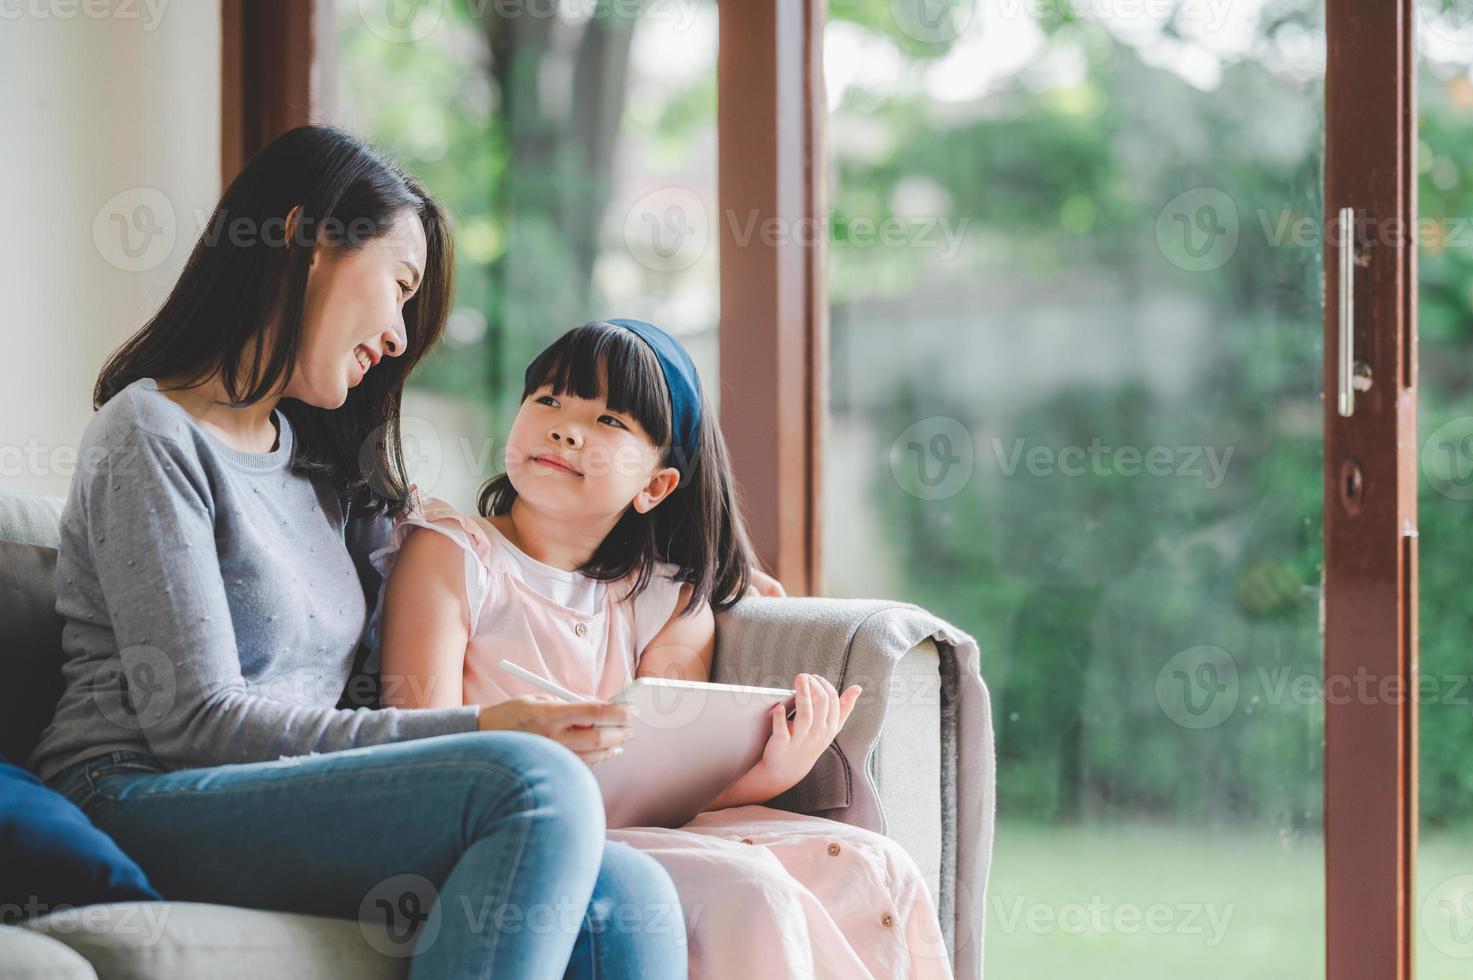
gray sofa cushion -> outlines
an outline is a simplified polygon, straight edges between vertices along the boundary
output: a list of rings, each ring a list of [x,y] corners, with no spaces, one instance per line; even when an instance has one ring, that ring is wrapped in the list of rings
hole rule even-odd
[[[32,931],[14,926],[0,925],[0,980],[97,980],[97,975],[86,959],[66,945]]]
[[[39,546],[55,550],[59,541],[60,514],[65,501],[61,497],[41,496],[12,493],[0,493],[0,541],[9,541]]]
[[[0,493],[0,583],[0,623],[5,624],[6,635],[0,665],[8,681],[0,687],[0,754],[19,764],[25,763],[53,712],[62,690],[61,663],[61,620],[55,612],[54,572],[62,501],[58,498]]]
[[[359,921],[195,903],[171,902],[163,903],[118,903],[58,911],[29,923],[24,927],[66,944],[93,964],[99,976],[111,980],[162,980],[208,977],[212,980],[256,980],[263,977],[352,977],[358,980],[397,980],[407,974],[408,956],[386,954],[381,950],[404,951],[404,945],[392,942],[380,926],[360,925]]]

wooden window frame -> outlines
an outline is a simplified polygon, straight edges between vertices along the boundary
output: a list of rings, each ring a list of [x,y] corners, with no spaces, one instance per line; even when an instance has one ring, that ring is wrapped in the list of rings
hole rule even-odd
[[[226,187],[249,158],[274,137],[294,127],[331,117],[330,102],[334,74],[331,0],[221,0],[221,188]]]
[[[1325,698],[1325,829],[1327,974],[1330,980],[1412,980],[1416,906],[1413,875],[1417,829],[1417,606],[1416,261],[1415,0],[1327,0],[1325,217],[1327,233],[1341,207],[1352,207],[1367,223],[1358,233],[1362,257],[1355,274],[1354,352],[1371,370],[1371,389],[1356,393],[1353,416],[1341,417],[1338,404],[1338,303],[1340,244],[1328,233],[1325,251],[1324,666],[1327,693],[1362,675],[1396,685],[1402,696]]]
[[[718,87],[718,214],[720,258],[720,350],[721,422],[743,498],[745,514],[759,559],[794,594],[816,594],[822,586],[821,464],[827,403],[828,309],[825,276],[828,231],[824,159],[825,100],[822,71],[822,28],[827,15],[824,0],[742,0],[719,5]]]

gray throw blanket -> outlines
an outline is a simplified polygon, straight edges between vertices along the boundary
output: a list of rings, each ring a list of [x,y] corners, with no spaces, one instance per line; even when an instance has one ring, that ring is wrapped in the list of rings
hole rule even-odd
[[[772,803],[776,807],[831,818],[885,834],[887,825],[869,765],[891,699],[915,694],[888,683],[898,661],[916,644],[931,637],[940,652],[942,861],[936,904],[958,978],[982,977],[985,895],[993,844],[995,813],[995,758],[989,694],[981,676],[979,647],[973,637],[913,604],[884,600],[788,598],[744,600],[719,616],[713,681],[764,686],[790,686],[795,672],[821,673],[840,690],[858,682],[865,692],[835,743],[803,781]]]

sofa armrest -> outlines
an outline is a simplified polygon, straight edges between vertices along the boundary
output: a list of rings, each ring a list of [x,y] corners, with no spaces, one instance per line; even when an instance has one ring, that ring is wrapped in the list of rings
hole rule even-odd
[[[982,976],[986,888],[991,861],[995,819],[995,754],[989,694],[980,673],[981,654],[974,637],[915,605],[891,600],[800,598],[745,599],[716,616],[717,634],[713,679],[719,682],[788,687],[797,671],[820,673],[840,688],[859,683],[865,691],[841,733],[806,778],[771,804],[794,811],[838,820],[888,835],[914,857],[931,889],[956,977]]]
[[[852,643],[808,643],[815,622],[827,623],[822,635],[853,638],[875,614],[894,604],[864,600],[782,598],[746,600],[717,616],[717,644],[711,679],[720,683],[790,687],[797,672],[821,673],[839,690],[856,683],[864,689],[844,729],[806,778],[768,804],[776,808],[828,818],[877,829],[901,845],[914,859],[928,881],[938,882],[943,858],[942,755],[939,653],[934,641],[925,638],[893,660],[861,660],[851,654]],[[878,819],[861,807],[853,808],[856,781],[868,778],[880,799]]]
[[[912,647],[898,663],[892,676],[890,704],[868,767],[879,793],[888,836],[900,845],[913,857],[929,884],[941,881],[943,829],[942,811],[943,773],[940,703],[940,654],[933,640],[926,639]]]

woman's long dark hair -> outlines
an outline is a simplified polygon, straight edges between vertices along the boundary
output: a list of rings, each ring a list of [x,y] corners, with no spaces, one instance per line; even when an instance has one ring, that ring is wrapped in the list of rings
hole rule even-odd
[[[631,505],[579,572],[600,580],[617,580],[637,571],[631,597],[645,590],[658,560],[679,566],[678,580],[693,586],[682,616],[708,601],[715,609],[726,609],[738,602],[748,587],[753,557],[724,440],[709,404],[703,399],[698,445],[690,476],[648,513],[640,514]],[[522,400],[549,384],[558,396],[569,392],[587,400],[602,396],[611,410],[632,415],[657,447],[666,447],[661,466],[674,466],[670,396],[658,360],[644,341],[631,331],[604,321],[593,321],[567,332],[538,356],[529,369]],[[482,517],[507,513],[518,495],[506,473],[493,477],[481,490],[478,503]]]
[[[310,259],[318,246],[357,251],[386,233],[405,208],[419,215],[428,245],[421,287],[405,305],[406,351],[383,361],[353,389],[342,407],[328,411],[285,398],[280,404],[296,435],[293,465],[327,474],[343,499],[369,513],[399,513],[407,504],[409,487],[399,434],[402,388],[409,373],[442,336],[453,288],[453,240],[448,216],[414,177],[352,135],[332,127],[302,126],[280,135],[253,156],[224,192],[172,291],[156,314],[109,358],[96,381],[93,407],[100,407],[137,378],[179,377],[195,388],[217,373],[234,406],[249,405],[280,391],[294,372],[300,344]],[[296,227],[289,237],[284,218],[299,205]],[[268,337],[266,328],[275,319],[278,328]]]

